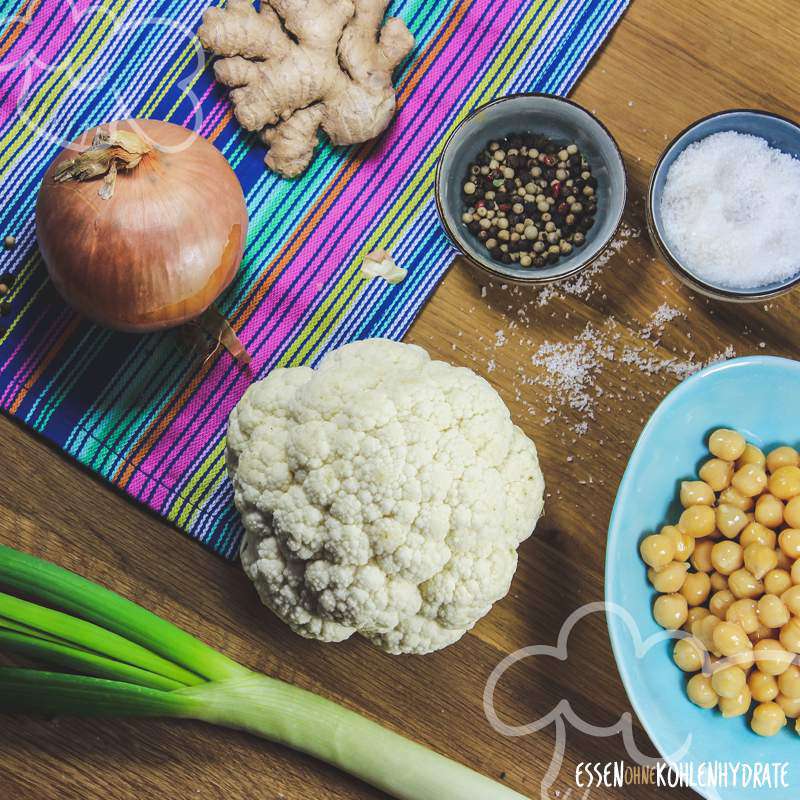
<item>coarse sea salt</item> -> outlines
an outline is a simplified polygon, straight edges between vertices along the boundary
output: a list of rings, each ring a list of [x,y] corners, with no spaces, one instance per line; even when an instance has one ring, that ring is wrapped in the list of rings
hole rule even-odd
[[[670,167],[661,200],[661,211],[667,243],[687,268],[707,283],[730,289],[752,289],[788,279],[800,271],[800,161],[770,146],[763,138],[731,131],[712,135],[687,147]]]

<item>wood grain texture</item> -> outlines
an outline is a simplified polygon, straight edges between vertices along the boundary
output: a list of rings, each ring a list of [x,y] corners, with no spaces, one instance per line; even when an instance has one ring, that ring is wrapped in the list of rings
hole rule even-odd
[[[495,734],[483,715],[482,694],[487,675],[506,653],[529,644],[554,644],[563,620],[578,606],[602,598],[605,531],[617,484],[642,424],[677,378],[667,370],[650,376],[619,358],[626,346],[642,348],[647,358],[704,361],[730,344],[739,355],[756,352],[793,356],[792,336],[800,329],[796,295],[764,305],[728,306],[702,300],[676,284],[643,236],[630,239],[608,262],[588,296],[542,301],[535,293],[488,285],[457,262],[407,337],[437,356],[478,370],[499,389],[519,423],[538,443],[550,495],[536,535],[521,547],[520,565],[510,595],[462,641],[441,653],[423,657],[390,658],[360,641],[324,646],[297,638],[263,609],[238,566],[225,563],[96,480],[4,417],[0,421],[0,541],[44,556],[103,583],[172,620],[246,664],[319,691],[507,783],[528,796],[537,797],[555,744],[552,728],[515,740]],[[643,191],[652,168],[667,140],[694,119],[726,107],[755,106],[799,118],[796,90],[796,48],[800,27],[795,0],[636,0],[572,96],[598,113],[618,139],[628,167],[631,196],[625,222],[634,233],[643,229]],[[55,721],[0,717],[0,797],[21,800],[178,797],[286,800],[378,797],[377,792],[304,757],[247,736],[192,723]],[[526,660],[507,672],[498,690],[498,708],[505,721],[534,720],[565,698],[584,719],[608,726],[630,709],[613,662],[603,617],[594,615],[574,629],[568,662]],[[593,419],[557,401],[553,409],[530,357],[544,342],[573,342],[589,323],[612,342],[616,360],[601,359],[592,393]],[[620,737],[590,738],[570,731],[565,759],[551,794],[575,791],[574,769],[577,762],[623,759],[626,755]],[[644,341],[641,334],[662,302],[684,313]],[[636,799],[654,795],[649,787],[627,787],[624,796]],[[636,726],[639,747],[652,752],[645,734]],[[694,796],[687,790],[670,792],[675,800]],[[593,789],[592,798],[620,796]]]

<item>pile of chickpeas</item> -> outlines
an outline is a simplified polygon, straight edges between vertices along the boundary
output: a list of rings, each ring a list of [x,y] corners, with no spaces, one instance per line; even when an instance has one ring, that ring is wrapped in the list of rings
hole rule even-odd
[[[751,711],[750,727],[761,736],[774,736],[793,718],[795,730],[800,733],[800,483],[800,452],[784,445],[765,454],[736,431],[719,428],[709,439],[710,457],[699,470],[699,480],[682,482],[679,499],[684,509],[676,525],[668,525],[641,541],[640,553],[648,568],[648,578],[658,593],[652,612],[659,626],[682,633],[674,645],[673,658],[679,668],[690,675],[686,688],[689,699],[701,708],[718,708],[724,717],[739,717]]]

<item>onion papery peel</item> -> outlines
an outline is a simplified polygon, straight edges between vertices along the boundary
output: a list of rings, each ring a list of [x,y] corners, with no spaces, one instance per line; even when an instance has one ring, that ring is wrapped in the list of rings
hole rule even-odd
[[[454,800],[479,797],[483,800],[525,800],[520,794],[316,694],[246,668],[163,619],[115,593],[44,560],[0,545],[0,586],[46,605],[0,592],[0,649],[71,671],[54,672],[22,667],[0,667],[0,712],[99,717],[163,717],[191,719],[242,730],[321,759],[401,800]]]
[[[62,162],[52,177],[56,182],[85,181],[104,175],[104,179],[98,193],[102,199],[108,200],[113,196],[118,169],[130,170],[138,166],[144,156],[152,151],[152,146],[141,137],[132,131],[99,129],[94,138],[90,147],[75,158]]]

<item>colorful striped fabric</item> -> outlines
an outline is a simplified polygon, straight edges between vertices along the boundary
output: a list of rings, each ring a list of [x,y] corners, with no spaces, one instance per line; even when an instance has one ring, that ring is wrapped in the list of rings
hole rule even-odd
[[[250,381],[276,367],[317,362],[325,352],[351,340],[377,336],[401,338],[454,257],[437,221],[432,189],[436,158],[447,135],[470,110],[494,97],[520,90],[566,94],[623,11],[628,0],[393,0],[389,12],[405,19],[418,43],[398,77],[398,114],[390,130],[376,142],[347,150],[322,147],[308,172],[299,181],[282,180],[262,167],[263,147],[232,120],[231,108],[193,37],[206,1],[195,0],[0,0],[0,178],[3,188],[0,236],[14,234],[17,248],[0,253],[0,274],[13,276],[9,311],[0,318],[0,407],[58,445],[64,451],[217,552],[232,557],[241,531],[223,466],[226,417]],[[231,163],[243,185],[252,221],[240,276],[219,302],[254,358],[251,372],[244,372],[225,354],[206,362],[188,357],[175,332],[139,337],[99,329],[76,316],[63,304],[48,281],[35,245],[34,203],[42,172],[59,150],[59,142],[72,140],[85,128],[107,121],[131,116],[160,118],[191,127],[214,142]],[[382,245],[410,272],[397,287],[358,277],[362,255]]]

